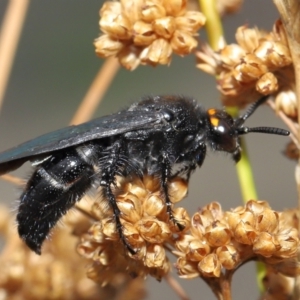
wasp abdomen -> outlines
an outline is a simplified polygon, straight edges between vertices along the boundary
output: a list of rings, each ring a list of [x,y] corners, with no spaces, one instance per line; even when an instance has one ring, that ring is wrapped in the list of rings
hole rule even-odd
[[[95,170],[92,164],[79,153],[81,147],[77,147],[80,149],[69,149],[69,151],[63,151],[55,153],[46,160],[40,164],[33,174],[21,196],[19,212],[17,216],[18,228],[19,234],[28,246],[37,253],[40,254],[41,250],[41,245],[47,236],[51,229],[57,222],[91,187],[94,181]]]

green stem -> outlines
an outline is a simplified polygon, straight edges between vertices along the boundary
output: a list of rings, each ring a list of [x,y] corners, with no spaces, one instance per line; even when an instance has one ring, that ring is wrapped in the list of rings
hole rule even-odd
[[[213,50],[218,50],[220,49],[220,45],[224,39],[223,34],[223,29],[221,20],[219,15],[216,9],[216,1],[214,0],[199,0],[199,4],[201,8],[201,10],[206,17],[207,18],[205,26],[206,26],[207,36],[208,34],[209,43]]]
[[[206,29],[208,37],[209,43],[213,50],[218,51],[222,47],[224,40],[223,29],[221,20],[219,15],[216,9],[216,0],[199,0],[201,10],[207,18],[206,23]],[[241,190],[242,196],[244,203],[251,199],[258,199],[255,184],[252,170],[244,139],[241,138],[242,158],[236,166],[237,174]],[[265,275],[266,270],[263,264],[258,262],[256,266],[257,266],[257,282],[260,292],[264,291],[262,280]],[[237,116],[239,112],[237,107],[227,108],[227,110],[232,116]]]

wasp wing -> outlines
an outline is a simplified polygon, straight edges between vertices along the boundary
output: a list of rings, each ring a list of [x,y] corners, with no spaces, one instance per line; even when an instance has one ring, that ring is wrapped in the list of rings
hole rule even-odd
[[[95,139],[99,139],[124,133],[130,131],[163,126],[163,115],[157,112],[151,112],[121,111],[121,112],[107,116],[102,117],[76,126],[71,126],[48,133],[26,142],[16,147],[10,149],[0,154],[0,175],[1,175],[18,168],[27,161],[36,158],[40,156],[44,156],[53,152],[90,141]]]

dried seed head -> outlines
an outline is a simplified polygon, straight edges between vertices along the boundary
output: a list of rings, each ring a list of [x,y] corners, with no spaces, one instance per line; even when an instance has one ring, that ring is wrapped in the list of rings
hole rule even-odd
[[[154,66],[158,64],[169,64],[171,59],[172,52],[182,55],[188,54],[196,48],[197,42],[193,36],[196,36],[198,31],[205,23],[205,18],[203,14],[197,11],[187,11],[187,1],[183,0],[174,0],[170,1],[162,0],[133,0],[120,2],[112,1],[105,2],[100,12],[100,29],[104,34],[95,40],[96,54],[101,57],[107,57],[115,54],[119,59],[120,63],[126,68],[132,70],[140,64],[148,64]]]
[[[83,237],[78,249],[80,254],[92,260],[92,266],[90,270],[89,277],[98,282],[104,280],[108,283],[113,280],[116,272],[128,272],[137,276],[141,276],[150,275],[155,276],[159,281],[170,269],[170,263],[166,255],[164,248],[167,242],[172,244],[172,235],[179,231],[178,226],[168,219],[169,217],[161,191],[161,184],[158,178],[146,175],[142,178],[131,178],[126,179],[119,177],[117,178],[116,185],[114,192],[120,213],[120,221],[122,225],[122,231],[128,243],[137,252],[133,254],[126,250],[117,230],[115,221],[112,210],[107,208],[103,203],[105,199],[93,205],[93,216],[97,216],[101,217],[88,231]],[[175,178],[170,181],[169,188],[170,192],[169,194],[171,201],[178,202],[186,195],[187,189],[187,182],[179,178]],[[190,224],[190,219],[185,209],[181,208],[176,208],[173,215],[178,223],[189,228]],[[98,274],[98,272],[104,272],[108,272],[108,276]]]
[[[298,215],[293,211],[279,213],[272,210],[266,201],[257,201],[251,200],[246,203],[244,207],[238,207],[229,212],[223,212],[219,203],[214,202],[204,207],[192,216],[190,230],[179,235],[175,243],[176,250],[172,252],[178,257],[176,267],[180,276],[186,278],[195,277],[195,263],[198,263],[198,275],[204,277],[219,277],[221,268],[231,270],[239,267],[242,263],[252,259],[257,259],[261,260],[267,264],[276,265],[288,259],[295,259],[299,245],[298,229],[293,228],[298,226]]]
[[[276,22],[272,32],[265,32],[256,28],[252,29],[243,26],[237,29],[236,36],[237,44],[227,45],[218,52],[208,51],[207,46],[202,48],[197,54],[198,62],[197,66],[204,71],[214,75],[218,78],[217,86],[222,94],[222,99],[225,105],[242,107],[247,104],[255,101],[263,95],[274,94],[275,98],[283,91],[290,91],[294,94],[295,88],[291,83],[295,82],[291,56],[283,27],[280,22]],[[279,103],[278,107],[282,107]]]

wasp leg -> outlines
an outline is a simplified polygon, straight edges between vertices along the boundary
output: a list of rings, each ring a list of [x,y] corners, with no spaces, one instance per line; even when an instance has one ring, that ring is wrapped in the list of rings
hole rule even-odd
[[[120,220],[121,211],[118,208],[115,196],[112,191],[111,187],[115,182],[115,176],[119,171],[121,166],[120,157],[122,154],[122,141],[118,141],[113,144],[112,148],[109,153],[104,156],[103,164],[101,166],[102,173],[101,177],[100,184],[103,188],[104,197],[108,200],[111,207],[113,211],[116,224],[116,228],[120,238],[123,243],[127,249],[131,254],[136,254],[136,252],[131,246],[128,242],[123,232],[123,227]]]
[[[172,203],[170,199],[169,192],[169,188],[168,184],[169,180],[171,177],[171,165],[169,161],[168,156],[166,152],[163,152],[162,156],[161,167],[161,184],[162,188],[165,198],[165,203],[167,207],[167,212],[171,221],[178,226],[179,229],[182,230],[184,229],[184,226],[179,223],[175,218],[173,215],[172,207]]]
[[[41,246],[51,230],[57,222],[76,202],[80,200],[87,190],[91,188],[95,172],[92,165],[90,164],[81,157],[76,149],[69,149],[71,150],[56,153],[41,163],[33,174],[26,187],[21,197],[17,218],[19,235],[29,247],[38,254],[41,254]]]

